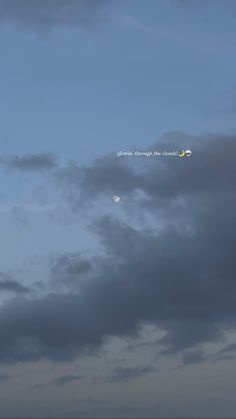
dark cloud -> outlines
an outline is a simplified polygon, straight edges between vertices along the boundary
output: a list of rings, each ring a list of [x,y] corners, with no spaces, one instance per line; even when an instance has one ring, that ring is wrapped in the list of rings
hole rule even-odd
[[[219,351],[219,355],[215,358],[215,362],[223,361],[234,360],[236,357],[236,344],[232,343],[224,347]]]
[[[225,354],[223,353],[235,352],[236,354],[236,344],[230,344],[221,349],[220,353]]]
[[[183,366],[188,366],[186,365],[195,364],[204,361],[206,358],[202,350],[191,350],[191,351],[187,351],[182,354],[182,362]]]
[[[117,157],[115,153],[96,160],[93,165],[85,167],[77,167],[75,163],[70,165],[67,169],[61,170],[59,174],[59,180],[65,184],[66,196],[70,205],[73,210],[78,210],[84,205],[91,206],[91,202],[97,198],[107,196],[111,199],[115,192],[122,197],[122,202],[132,210],[149,209],[165,221],[167,219],[166,212],[167,208],[169,219],[181,219],[181,212],[186,216],[185,206],[189,204],[190,199],[193,206],[195,201],[196,205],[201,205],[202,202],[207,203],[207,195],[211,193],[211,199],[217,199],[219,192],[223,190],[227,192],[234,182],[236,174],[236,169],[233,163],[235,158],[234,153],[229,154],[225,150],[231,150],[236,139],[236,135],[219,135],[203,137],[196,137],[177,132],[164,135],[158,143],[153,145],[149,150],[169,151],[173,150],[192,149],[193,153],[191,158],[187,159],[162,157],[143,158]],[[191,217],[190,211],[187,220]],[[224,188],[227,183],[229,188]],[[219,184],[215,182],[216,177]],[[222,144],[224,142],[224,151]]]
[[[0,273],[0,292],[3,291],[13,292],[13,293],[17,294],[26,293],[28,292],[28,288],[16,281],[8,274],[1,272]]]
[[[33,386],[34,389],[38,389],[43,390],[47,389],[49,386],[54,385],[59,386],[63,386],[69,383],[74,382],[75,382],[84,378],[82,375],[65,374],[67,375],[63,375],[56,378],[51,381],[44,383],[38,383]]]
[[[52,276],[62,278],[68,285],[67,290],[32,300],[14,300],[0,307],[0,360],[7,362],[43,358],[58,359],[71,359],[81,354],[85,348],[96,349],[110,336],[131,336],[138,332],[143,324],[155,324],[166,333],[160,342],[168,353],[191,350],[201,343],[220,339],[227,330],[234,330],[236,323],[236,285],[235,278],[236,218],[235,214],[236,200],[235,190],[236,168],[235,162],[236,150],[236,136],[193,137],[176,133],[164,137],[157,147],[176,149],[187,146],[194,152],[191,158],[164,158],[147,163],[141,176],[140,170],[130,164],[112,159],[103,160],[87,169],[79,168],[82,179],[76,177],[73,171],[74,187],[82,190],[80,198],[86,194],[87,202],[96,196],[113,194],[114,186],[123,192],[128,206],[153,217],[148,232],[140,224],[139,228],[106,214],[93,221],[93,228],[104,248],[104,257],[89,259],[80,254],[61,256],[52,268]],[[196,352],[184,353],[183,363],[200,361],[202,355]],[[71,277],[74,283],[78,280],[79,287],[70,288]],[[144,193],[137,198],[135,194],[136,187]],[[99,180],[94,188],[95,179]]]
[[[57,288],[62,287],[78,290],[79,285],[87,279],[89,274],[90,276],[93,271],[93,262],[87,258],[81,253],[68,253],[60,256],[55,260],[54,260],[51,271],[51,284]]]
[[[114,382],[127,382],[133,379],[138,378],[146,374],[156,372],[156,369],[150,366],[144,367],[132,367],[134,368],[128,367],[121,367],[121,366],[113,369],[109,377],[109,381]]]
[[[21,171],[42,171],[46,170],[47,171],[53,169],[57,166],[56,159],[53,155],[44,153],[46,154],[28,154],[20,156],[0,157],[0,165],[7,168],[11,169],[15,169]]]
[[[59,185],[64,186],[65,196],[68,203],[73,211],[76,211],[83,206],[90,206],[92,200],[102,196],[110,194],[114,195],[114,191],[119,195],[129,194],[129,191],[134,191],[138,188],[141,177],[138,177],[134,172],[132,167],[128,165],[125,159],[118,159],[111,156],[106,156],[95,161],[93,165],[88,167],[78,167],[75,161],[70,163],[68,167],[64,169],[59,169],[57,173]]]
[[[54,380],[53,381],[54,384],[61,386],[71,382],[77,381],[83,379],[83,376],[79,375],[74,375],[68,374],[59,377]]]
[[[103,18],[105,13],[102,13],[104,5],[108,2],[105,0],[47,0],[46,1],[42,0],[0,0],[0,24],[12,24],[19,29],[33,29],[39,31],[59,26],[81,26],[90,24]]]

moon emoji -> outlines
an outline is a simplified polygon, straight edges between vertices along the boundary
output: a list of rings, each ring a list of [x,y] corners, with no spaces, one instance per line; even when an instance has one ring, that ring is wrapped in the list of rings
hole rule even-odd
[[[189,157],[192,155],[192,151],[190,150],[185,150],[185,154],[188,158]]]

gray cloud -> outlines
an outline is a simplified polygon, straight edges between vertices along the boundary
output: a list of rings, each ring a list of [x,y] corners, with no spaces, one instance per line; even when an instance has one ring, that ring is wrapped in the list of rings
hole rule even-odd
[[[187,351],[182,354],[182,362],[183,366],[186,366],[192,364],[198,363],[204,361],[206,358],[202,350],[193,350],[191,351]]]
[[[59,26],[81,26],[91,24],[95,21],[96,22],[104,17],[104,13],[102,13],[103,7],[108,1],[102,0],[46,0],[20,0],[0,0],[0,24],[11,23],[19,29],[33,29],[39,31]]]
[[[219,351],[219,355],[216,357],[214,361],[217,362],[223,361],[234,360],[236,357],[236,344],[232,343],[232,344],[227,345],[224,347]]]
[[[21,171],[42,171],[46,170],[47,171],[53,169],[57,166],[56,159],[53,155],[44,153],[42,154],[29,154],[18,156],[0,157],[0,165],[9,169],[13,169]]]
[[[236,344],[230,344],[221,349],[220,353],[224,353],[235,352],[236,354]]]
[[[54,380],[53,381],[54,384],[61,386],[71,382],[77,381],[83,379],[83,376],[79,375],[76,375],[68,374],[59,377]]]
[[[235,359],[235,355],[224,355],[226,356],[221,356],[216,358],[214,361],[214,362],[227,361],[231,361]]]
[[[193,224],[192,219],[195,212],[200,210],[199,206],[203,204],[209,207],[214,199],[218,199],[220,193],[227,193],[233,185],[236,174],[236,169],[233,163],[235,155],[225,153],[222,148],[222,143],[226,144],[224,150],[234,150],[235,135],[210,135],[206,137],[189,136],[183,133],[176,132],[164,135],[158,143],[148,149],[155,150],[178,150],[190,148],[194,151],[192,157],[184,160],[180,158],[135,158],[123,157],[117,158],[115,154],[106,156],[95,161],[93,165],[85,167],[78,167],[74,163],[66,169],[58,171],[59,182],[64,183],[65,196],[72,210],[79,211],[83,205],[88,209],[97,198],[112,197],[115,193],[121,196],[123,204],[130,211],[148,210],[163,222],[177,221],[188,225]],[[186,205],[191,206],[191,211],[186,211]],[[227,190],[225,184],[229,185]]]
[[[66,374],[65,374],[45,383],[38,383],[33,385],[33,389],[40,390],[44,390],[53,385],[56,386],[63,386],[69,383],[77,381],[83,379],[84,377],[80,375]]]
[[[0,382],[4,382],[10,379],[12,377],[10,375],[6,374],[0,374]]]
[[[104,159],[87,169],[79,168],[83,180],[73,175],[75,189],[82,190],[80,198],[86,195],[86,200],[94,199],[94,180],[97,172],[96,196],[111,194],[115,186],[120,189],[129,202],[129,207],[144,210],[153,217],[149,231],[134,227],[109,215],[98,217],[93,223],[93,228],[104,248],[105,257],[88,259],[79,254],[67,255],[59,258],[52,270],[52,276],[63,279],[68,285],[66,291],[32,300],[17,300],[9,302],[0,308],[0,359],[3,363],[44,358],[57,359],[72,359],[80,354],[87,348],[96,349],[110,336],[133,336],[142,324],[155,324],[166,333],[160,342],[170,352],[187,351],[204,342],[218,340],[226,331],[236,328],[236,294],[234,250],[236,246],[235,188],[236,168],[235,164],[236,136],[215,136],[200,138],[175,134],[162,139],[162,144],[164,148],[189,147],[194,151],[190,159],[167,158],[150,163],[141,174],[127,163]],[[201,353],[184,354],[184,363],[200,361]],[[141,197],[135,198],[134,188],[142,189],[143,193]],[[73,284],[77,282],[80,286],[71,288],[70,281],[73,276]],[[161,218],[162,228],[157,228]],[[87,276],[87,280],[80,281]]]
[[[93,262],[87,258],[86,259],[82,253],[68,253],[58,257],[53,263],[51,270],[51,284],[57,288],[62,287],[78,290],[79,285],[84,282],[93,271]]]
[[[28,292],[28,289],[23,285],[13,279],[12,278],[10,275],[2,272],[0,272],[0,291],[5,291],[12,292],[18,294],[24,293]]]
[[[127,382],[133,379],[138,378],[146,374],[156,372],[156,369],[150,366],[144,367],[132,367],[134,368],[128,367],[121,367],[121,366],[113,369],[109,377],[109,381],[114,382]]]

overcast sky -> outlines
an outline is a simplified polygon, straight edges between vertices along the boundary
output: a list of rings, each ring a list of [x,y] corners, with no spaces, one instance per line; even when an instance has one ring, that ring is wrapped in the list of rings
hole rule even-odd
[[[124,418],[235,417],[236,315],[235,251],[236,247],[235,187],[236,171],[236,1],[147,0],[0,0],[0,46],[1,54],[0,77],[0,175],[0,418],[7,418]],[[180,158],[177,153],[187,149],[192,151],[191,157]],[[149,156],[135,156],[135,151],[149,152]],[[121,196],[118,204],[113,201],[113,195]],[[174,156],[162,155],[166,152],[176,151]],[[129,151],[133,156],[120,155]]]

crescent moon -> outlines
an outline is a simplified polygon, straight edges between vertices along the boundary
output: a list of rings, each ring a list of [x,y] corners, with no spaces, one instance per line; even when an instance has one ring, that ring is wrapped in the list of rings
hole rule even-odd
[[[182,153],[179,154],[179,157],[184,157],[185,155],[185,151],[183,149]]]

